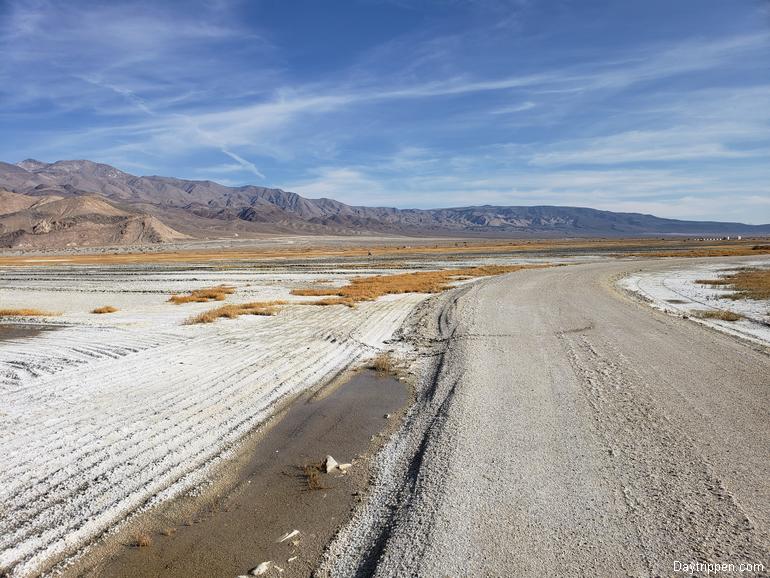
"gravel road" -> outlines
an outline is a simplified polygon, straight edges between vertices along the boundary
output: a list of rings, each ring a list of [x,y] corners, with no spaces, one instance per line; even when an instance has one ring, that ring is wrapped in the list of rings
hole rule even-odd
[[[770,356],[766,351],[684,319],[671,317],[628,298],[614,288],[611,279],[624,271],[675,266],[672,262],[599,263],[517,273],[485,280],[441,297],[422,309],[410,336],[421,344],[423,365],[433,369],[401,435],[388,447],[370,499],[331,547],[320,575],[439,576],[675,576],[675,562],[763,563],[766,570],[741,576],[766,575],[770,560]]]

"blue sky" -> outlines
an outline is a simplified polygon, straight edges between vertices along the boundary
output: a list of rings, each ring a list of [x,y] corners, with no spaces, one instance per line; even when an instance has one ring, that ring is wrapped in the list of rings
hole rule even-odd
[[[355,1],[223,0],[164,2],[0,1],[0,159],[14,163],[28,157],[49,161],[82,157],[108,163],[129,172],[279,187],[312,197],[329,196],[349,203],[423,208],[477,204],[554,204],[651,213],[666,217],[770,222],[770,3],[766,0],[477,0],[359,0]]]

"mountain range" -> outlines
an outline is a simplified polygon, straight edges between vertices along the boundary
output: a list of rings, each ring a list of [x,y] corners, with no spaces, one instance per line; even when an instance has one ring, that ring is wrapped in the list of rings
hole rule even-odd
[[[156,176],[135,176],[108,165],[85,160],[72,160],[47,163],[29,159],[16,164],[0,162],[0,247],[37,248],[144,244],[239,236],[252,237],[271,235],[382,235],[482,237],[573,237],[671,235],[770,235],[770,225],[689,221],[666,219],[638,213],[622,213],[575,207],[545,206],[475,206],[423,210],[352,206],[328,198],[312,199],[278,189],[255,186],[228,187],[211,181],[199,181]]]

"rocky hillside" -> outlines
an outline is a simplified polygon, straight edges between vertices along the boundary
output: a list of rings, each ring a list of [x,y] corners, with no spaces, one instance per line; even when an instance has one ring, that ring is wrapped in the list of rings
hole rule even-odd
[[[120,208],[98,196],[85,194],[68,196],[50,195],[27,195],[0,190],[0,247],[40,249],[55,247],[121,245],[170,242],[189,238],[167,226],[154,216]]]
[[[205,238],[275,234],[379,234],[519,237],[532,236],[633,236],[656,235],[770,235],[770,225],[753,226],[736,223],[681,221],[633,213],[618,213],[587,208],[547,206],[477,206],[428,210],[351,206],[329,198],[309,199],[288,191],[255,186],[229,187],[210,181],[197,181],[155,176],[135,176],[108,165],[83,160],[46,163],[29,159],[18,164],[0,163],[0,187],[21,195],[0,197],[0,216],[11,211],[33,211],[39,231],[50,226],[39,223],[46,219],[57,232],[79,226],[71,216],[42,216],[40,205],[28,199],[38,197],[49,203],[74,197],[89,197],[89,202],[78,209],[79,219],[106,226],[106,221],[132,219],[134,223],[143,222],[145,228],[141,234],[133,226],[128,237],[162,241],[187,236]],[[0,239],[15,235],[31,243],[36,231],[21,227],[24,218],[19,214],[13,219],[4,217]],[[114,238],[115,232],[106,233],[106,228],[94,245],[105,237]],[[78,243],[88,235],[73,235]],[[54,205],[48,210],[59,210],[60,205]]]

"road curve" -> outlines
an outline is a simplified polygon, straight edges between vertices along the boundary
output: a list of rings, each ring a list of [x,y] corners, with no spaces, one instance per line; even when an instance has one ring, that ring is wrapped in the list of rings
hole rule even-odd
[[[762,563],[770,570],[770,356],[766,351],[689,321],[665,315],[624,296],[612,286],[611,277],[629,270],[683,266],[681,261],[652,262],[610,262],[520,272],[475,283],[438,312],[437,329],[447,344],[431,394],[422,401],[436,409],[415,444],[407,484],[390,492],[389,519],[372,544],[361,546],[358,561],[342,555],[331,573],[394,576],[673,576],[676,562]],[[444,391],[439,403],[428,398]]]

